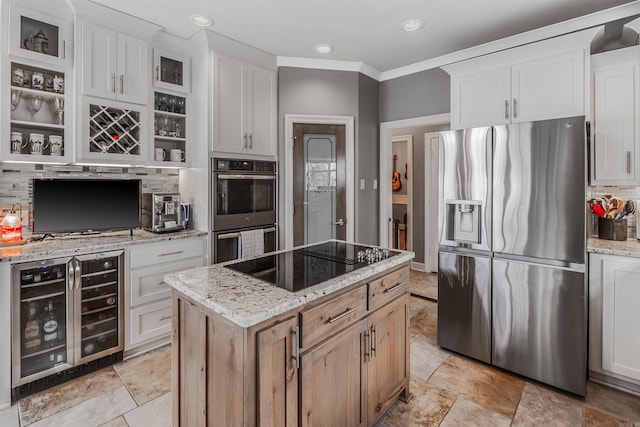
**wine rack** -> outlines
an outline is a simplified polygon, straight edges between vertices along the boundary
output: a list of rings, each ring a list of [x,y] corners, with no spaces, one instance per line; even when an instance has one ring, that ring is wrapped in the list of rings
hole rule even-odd
[[[133,155],[141,155],[141,139],[140,135],[141,127],[141,113],[134,110],[113,107],[95,104],[89,104],[89,153],[95,153]]]

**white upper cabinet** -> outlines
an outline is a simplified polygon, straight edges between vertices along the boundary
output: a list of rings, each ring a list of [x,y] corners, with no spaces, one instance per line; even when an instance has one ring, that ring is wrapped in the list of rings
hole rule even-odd
[[[640,176],[638,169],[640,154],[640,124],[637,116],[640,103],[639,77],[640,61],[640,46],[592,56],[594,121],[592,130],[591,169],[591,185],[635,185],[640,183]]]
[[[540,120],[581,115],[585,114],[584,105],[584,51],[573,51],[566,53],[484,70],[478,72],[452,73],[451,83],[452,97],[452,128],[457,129]]]
[[[452,128],[457,129],[541,120],[584,115],[589,117],[588,86],[589,65],[586,60],[589,56],[590,42],[600,29],[594,28],[463,61],[441,67],[451,75],[451,112]]]
[[[191,71],[190,58],[172,53],[156,48],[153,48],[153,86],[159,88],[173,90],[185,93],[190,92],[190,81]]]
[[[276,79],[275,72],[243,61],[232,57],[216,54],[214,62],[214,115],[215,121],[213,150],[222,152],[276,156],[277,152],[276,121]]]
[[[83,94],[104,98],[140,104],[147,104],[148,68],[148,47],[146,41],[108,29],[84,22],[82,26],[82,84]]]
[[[57,18],[46,11],[37,12],[9,4],[9,54],[20,57],[60,66],[69,66],[73,63],[72,21]]]

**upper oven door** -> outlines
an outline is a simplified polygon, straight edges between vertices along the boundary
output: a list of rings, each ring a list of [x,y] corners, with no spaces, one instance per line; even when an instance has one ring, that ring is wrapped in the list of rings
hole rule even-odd
[[[214,230],[223,230],[271,224],[276,222],[275,206],[276,202],[276,184],[275,173],[250,173],[214,172],[214,189],[215,193],[214,202]]]

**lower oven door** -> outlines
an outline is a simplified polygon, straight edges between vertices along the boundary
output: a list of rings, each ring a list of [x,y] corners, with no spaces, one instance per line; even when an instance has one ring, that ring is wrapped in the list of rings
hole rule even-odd
[[[240,232],[243,231],[261,228],[255,226],[254,228],[219,231],[213,233],[212,245],[213,263],[219,263],[238,259],[240,240]],[[276,241],[277,235],[275,225],[267,227],[263,227],[264,233],[264,253],[271,252],[276,250]]]

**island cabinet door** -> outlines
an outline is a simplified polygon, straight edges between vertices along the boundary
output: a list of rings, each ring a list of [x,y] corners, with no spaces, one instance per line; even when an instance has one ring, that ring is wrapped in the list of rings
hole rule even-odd
[[[301,405],[300,426],[305,427],[339,426],[350,427],[365,426],[366,416],[364,412],[363,397],[364,375],[365,347],[364,343],[369,341],[365,336],[366,320],[363,320],[308,351],[301,356],[300,367],[300,399]]]
[[[298,371],[297,367],[298,357],[298,329],[296,317],[292,317],[257,333],[257,360],[258,371],[257,375],[258,391],[258,427],[265,427],[270,426],[277,427],[296,427],[298,419]]]
[[[409,318],[408,294],[374,312],[369,318],[368,331],[370,335],[370,359],[367,363],[367,400],[368,424],[370,425],[378,419],[395,399],[401,391],[406,390],[404,396],[408,395],[409,367],[408,359],[409,337],[408,330]]]

